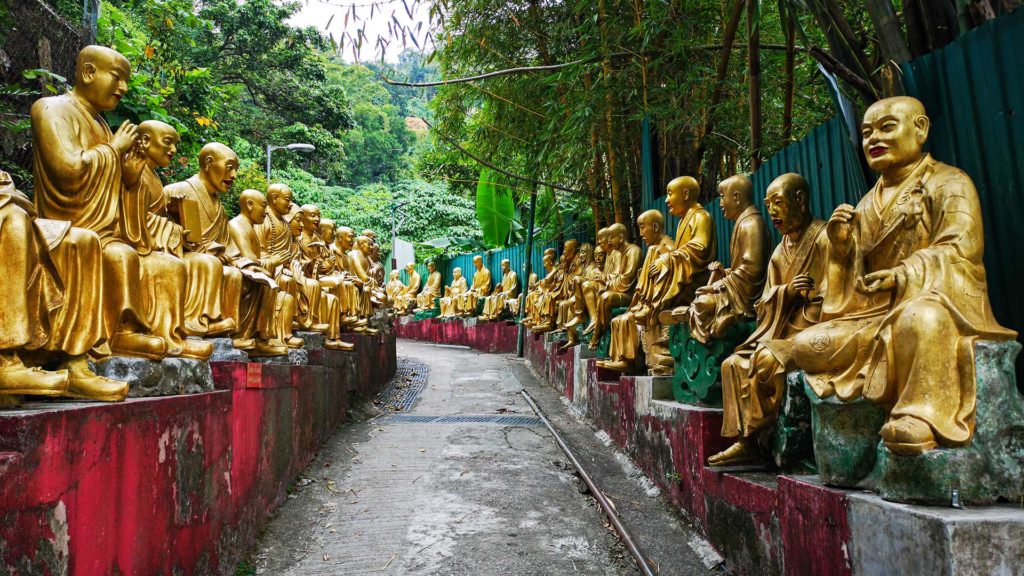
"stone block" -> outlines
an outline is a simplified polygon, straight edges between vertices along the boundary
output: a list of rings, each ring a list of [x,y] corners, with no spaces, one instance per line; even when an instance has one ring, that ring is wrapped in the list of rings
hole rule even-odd
[[[308,331],[297,331],[294,335],[300,338],[304,341],[303,349],[307,351],[323,350],[326,339],[325,335],[321,333]]]
[[[286,355],[278,356],[256,357],[251,357],[249,361],[264,364],[277,364],[300,365],[307,365],[309,362],[308,355],[308,351],[303,348],[295,349],[289,348]]]
[[[214,343],[214,351],[210,358],[210,362],[248,362],[249,358],[247,352],[234,347],[231,338],[210,338],[205,340]]]
[[[811,403],[814,451],[819,473],[826,483],[841,486],[867,488],[890,500],[940,505],[950,503],[952,489],[958,490],[960,502],[991,503],[1001,499],[1015,501],[1024,498],[1024,401],[1016,386],[1014,362],[1021,348],[1017,342],[996,342],[978,341],[975,346],[976,372],[976,428],[971,444],[961,448],[937,448],[916,456],[902,456],[891,453],[881,442],[878,434],[887,417],[885,409],[863,400],[843,403],[834,398],[820,399],[805,385],[805,391]]]
[[[671,377],[663,376],[638,376],[634,379],[634,408],[636,415],[641,417],[654,414],[654,401],[669,401],[673,400],[672,387],[673,381]]]
[[[811,421],[811,410],[810,401],[804,391],[801,374],[796,372],[787,374],[785,388],[779,408],[779,416],[773,429],[771,452],[775,465],[785,471],[813,472],[817,469],[814,460]]]
[[[94,370],[97,374],[105,377],[128,382],[131,385],[128,396],[137,398],[201,393],[214,391],[215,387],[209,362],[180,358],[166,358],[160,362],[139,358],[115,356],[94,364]]]
[[[1024,575],[1024,511],[1017,505],[1008,505],[972,508],[963,510],[892,503],[872,494],[850,492],[848,514],[850,535],[849,554],[853,574],[860,576],[886,576],[896,574],[903,576]]]

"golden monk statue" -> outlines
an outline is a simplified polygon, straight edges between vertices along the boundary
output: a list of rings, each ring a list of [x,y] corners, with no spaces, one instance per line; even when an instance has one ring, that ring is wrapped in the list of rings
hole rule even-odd
[[[205,145],[199,152],[199,172],[186,180],[165,186],[165,194],[173,199],[191,200],[199,206],[198,217],[201,236],[197,251],[216,255],[224,265],[225,282],[241,284],[238,329],[234,335],[234,347],[248,351],[253,356],[268,356],[287,354],[286,343],[280,337],[289,332],[292,318],[279,312],[286,309],[294,310],[293,306],[285,306],[285,299],[279,298],[279,287],[251,256],[261,254],[259,245],[244,246],[250,257],[243,256],[234,241],[227,215],[220,200],[220,195],[228,191],[238,172],[238,158],[232,150],[223,144],[213,142]]]
[[[245,263],[245,271],[255,276],[274,288],[272,292],[274,299],[274,313],[272,318],[273,342],[281,342],[290,348],[302,348],[303,340],[292,335],[293,320],[296,316],[296,300],[286,292],[279,290],[279,286],[272,282],[272,272],[266,268],[260,260],[262,251],[255,225],[262,223],[265,218],[267,203],[265,196],[257,190],[245,190],[239,197],[240,214],[228,222],[231,243],[237,252],[237,263]]]
[[[589,244],[584,244],[580,249],[579,265],[584,266],[574,278],[572,284],[573,296],[560,304],[559,313],[559,325],[566,330],[567,339],[562,349],[566,349],[579,344],[578,326],[582,321],[582,315],[586,309],[584,285],[592,285],[596,282],[603,282],[606,262],[606,247],[608,246],[607,229],[602,229],[598,234],[598,244],[595,248],[591,249]],[[593,256],[588,258],[587,253],[592,251]]]
[[[453,276],[452,283],[444,289],[444,296],[440,300],[440,317],[445,318],[451,318],[458,315],[458,302],[460,297],[469,289],[466,280],[462,274],[461,268],[457,267],[452,270]]]
[[[337,229],[335,241],[331,247],[337,268],[342,289],[339,293],[347,295],[342,300],[342,313],[356,322],[354,330],[358,332],[366,331],[366,321],[373,313],[370,297],[370,282],[368,277],[360,276],[352,257],[356,237],[354,231],[350,227],[341,226]]]
[[[485,298],[481,319],[488,320],[496,320],[500,318],[505,311],[507,302],[511,299],[517,299],[519,290],[518,279],[516,272],[511,269],[511,263],[507,258],[501,261],[502,280],[495,288],[491,295]]]
[[[184,297],[184,264],[152,251],[143,238],[145,213],[137,212],[137,194],[129,194],[125,189],[137,187],[145,161],[135,148],[137,127],[126,120],[113,134],[100,114],[114,109],[126,91],[131,72],[129,63],[119,52],[99,46],[87,46],[78,54],[75,88],[66,94],[38,99],[31,109],[35,187],[34,202],[41,218],[66,221],[77,227],[95,232],[101,239],[102,261],[75,264],[101,268],[102,287],[84,306],[102,312],[103,332],[109,337],[97,351],[160,360],[170,352],[182,353],[185,339],[176,329],[184,323],[181,317]],[[92,313],[77,309],[75,313]],[[146,253],[145,259],[136,248]]]
[[[821,308],[820,288],[825,275],[828,241],[823,221],[812,219],[809,206],[809,186],[800,174],[789,173],[776,178],[767,188],[765,203],[770,219],[783,238],[772,255],[768,265],[766,283],[762,295],[756,304],[758,326],[748,340],[723,362],[721,370],[724,414],[722,436],[738,437],[738,441],[727,449],[709,458],[708,464],[714,466],[737,465],[758,460],[758,436],[776,420],[785,385],[786,372],[795,368],[780,363],[773,351],[792,345],[789,340],[800,331],[818,322]]]
[[[459,313],[463,316],[472,316],[476,314],[478,304],[480,299],[487,296],[490,292],[492,283],[492,276],[490,270],[483,265],[483,258],[478,255],[473,257],[473,263],[475,270],[473,276],[473,282],[469,290],[465,291],[460,297],[458,301],[458,307]]]
[[[369,293],[370,302],[372,306],[370,313],[372,316],[372,309],[383,305],[386,297],[383,291],[383,287],[378,276],[377,271],[374,267],[375,263],[372,258],[374,244],[370,236],[361,235],[355,238],[353,249],[348,252],[356,276],[360,278]]]
[[[530,326],[531,331],[542,333],[556,329],[558,306],[563,299],[571,297],[572,277],[580,246],[578,241],[574,239],[564,241],[563,251],[558,261],[558,266],[538,284],[539,294],[534,310],[534,319]]]
[[[664,325],[687,321],[691,337],[706,344],[713,338],[720,338],[739,321],[753,319],[755,315],[753,306],[763,289],[770,250],[770,240],[767,228],[760,212],[753,204],[753,185],[745,175],[735,175],[721,182],[718,189],[721,210],[726,219],[735,222],[730,243],[731,267],[723,269],[718,261],[710,263],[711,276],[707,285],[698,288],[692,304],[662,312]]]
[[[650,285],[655,277],[648,274],[641,274],[628,311],[612,319],[611,326],[611,342],[609,352],[610,360],[602,360],[597,363],[599,367],[619,371],[627,371],[633,368],[637,354],[640,348],[640,332],[633,311],[649,305],[644,300],[650,293]],[[637,220],[641,237],[649,248],[641,269],[648,270],[658,259],[672,251],[675,247],[674,240],[664,233],[665,217],[659,210],[648,210],[640,215]],[[649,365],[653,361],[664,362],[663,358],[649,359]]]
[[[402,293],[406,289],[406,285],[400,279],[400,270],[392,270],[389,274],[389,281],[386,287],[387,298],[389,305],[393,308],[397,300]]]
[[[513,319],[519,316],[521,306],[525,299],[524,294],[520,294],[517,298],[506,299],[505,305]],[[525,292],[528,293],[533,290],[534,290],[538,281],[537,273],[530,273],[528,280],[528,284]]]
[[[428,272],[427,280],[421,292],[417,295],[416,300],[417,306],[416,311],[426,311],[433,310],[435,305],[434,299],[440,296],[442,279],[440,273],[436,270],[436,266],[434,262],[428,262],[427,266]]]
[[[900,97],[877,101],[866,110],[861,127],[862,143],[868,164],[881,178],[855,207],[844,204],[836,208],[825,229],[830,241],[821,323],[797,334],[789,350],[775,353],[782,364],[791,362],[806,372],[806,382],[820,398],[835,395],[844,402],[862,397],[890,408],[888,419],[879,432],[886,448],[897,454],[918,454],[938,446],[963,446],[971,443],[975,421],[975,339],[1006,341],[1017,335],[996,323],[988,298],[983,256],[983,232],[980,205],[974,185],[965,172],[935,160],[922,149],[931,126],[922,104],[914,98]]]
[[[233,333],[237,327],[238,294],[228,295],[235,297],[233,302],[225,302],[225,292],[223,266],[218,258],[210,254],[192,251],[187,237],[190,233],[170,217],[168,200],[163,191],[163,185],[155,170],[169,165],[176,152],[176,147],[180,139],[176,130],[168,124],[155,120],[147,120],[138,125],[137,149],[146,157],[146,165],[140,178],[141,198],[148,205],[147,226],[153,249],[177,256],[185,262],[188,274],[184,316],[185,329],[192,335],[212,337]]]
[[[416,270],[414,262],[408,262],[405,267],[408,279],[408,283],[403,290],[397,297],[394,307],[399,314],[408,314],[411,308],[415,302],[420,291],[422,281],[420,275]]]
[[[87,353],[105,337],[99,308],[91,301],[101,289],[100,242],[94,232],[68,227],[66,223],[37,220],[35,208],[26,195],[16,189],[11,178],[6,172],[0,171],[0,251],[5,254],[0,289],[5,295],[5,313],[0,315],[0,407],[17,405],[16,395],[64,396],[107,401],[121,401],[128,393],[128,383],[97,376],[88,369]],[[30,357],[40,363],[56,358],[59,363],[59,370],[48,371],[26,366],[23,360]],[[95,306],[80,310],[75,307],[81,304]]]
[[[583,334],[592,334],[588,347],[592,350],[596,349],[601,338],[610,325],[613,309],[631,304],[644,254],[639,246],[628,241],[628,229],[622,223],[615,223],[608,227],[607,239],[609,249],[605,264],[604,287],[599,284],[584,285],[584,296],[590,316],[590,321]]]
[[[523,307],[523,317],[522,324],[528,328],[532,328],[533,324],[538,321],[538,304],[544,290],[544,286],[554,283],[554,277],[557,272],[556,259],[557,261],[557,252],[554,248],[549,248],[544,251],[542,258],[542,265],[546,272],[544,279],[535,279],[533,283],[528,286],[528,291],[525,297]]]

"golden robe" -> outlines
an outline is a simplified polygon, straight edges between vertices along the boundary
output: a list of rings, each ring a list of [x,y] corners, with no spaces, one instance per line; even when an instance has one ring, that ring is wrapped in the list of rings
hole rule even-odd
[[[474,272],[472,288],[463,294],[459,300],[459,311],[464,315],[475,315],[478,305],[479,299],[488,295],[491,290],[492,278],[490,270],[484,266],[479,270]]]
[[[960,169],[935,161],[928,155],[906,180],[903,189],[886,205],[882,205],[880,184],[861,199],[856,209],[850,244],[830,247],[821,323],[797,334],[789,352],[772,350],[776,355],[806,371],[808,383],[819,397],[835,395],[843,402],[863,397],[891,408],[890,420],[909,416],[929,424],[939,444],[953,446],[969,444],[974,431],[976,393],[974,340],[1010,340],[1017,334],[997,324],[988,299],[983,256],[983,232],[980,205],[973,183]],[[856,280],[865,274],[890,269],[896,273],[896,291],[866,295],[854,289]]]
[[[280,290],[278,285],[260,282],[258,286],[259,306],[251,305],[244,308],[243,323],[254,327],[261,338],[267,340],[278,340],[285,343],[292,335],[292,323],[296,313],[295,299],[288,293]],[[258,234],[252,222],[242,214],[229,221],[228,226],[230,236],[229,253],[236,254],[236,263],[241,266],[249,267],[253,264],[260,265],[260,248]]]
[[[664,260],[667,265],[654,277],[646,280],[643,295],[643,302],[647,305],[644,309],[635,311],[634,315],[641,324],[652,324],[657,322],[659,312],[692,302],[696,289],[706,284],[710,273],[708,266],[716,257],[716,246],[714,222],[709,213],[701,206],[696,206],[690,209],[678,225],[674,242],[675,248],[665,256]],[[641,279],[649,275],[647,264],[640,268]]]
[[[651,294],[653,284],[657,278],[651,274],[640,273],[630,308],[624,313],[611,320],[611,339],[609,353],[610,360],[632,362],[636,358],[640,345],[640,337],[637,318],[635,312],[650,306],[645,300],[645,295]],[[649,247],[645,259],[640,268],[640,272],[646,272],[658,258],[675,250],[675,244],[672,239],[664,234],[659,243]]]
[[[244,282],[241,268],[259,262],[250,258],[243,258],[238,247],[233,241],[228,219],[218,195],[207,191],[198,176],[194,175],[187,180],[165,186],[165,195],[171,198],[180,197],[191,199],[198,204],[202,238],[196,251],[213,254],[231,263],[223,267],[224,281],[224,303],[238,302],[237,315],[232,316],[237,322],[236,338],[246,340],[259,336],[265,340],[273,340],[275,332],[275,321],[274,314],[277,290],[271,286],[246,278]]]
[[[279,285],[281,290],[291,296],[295,302],[296,312],[294,320],[303,329],[309,329],[315,322],[321,311],[322,287],[317,280],[307,277],[302,269],[309,265],[304,261],[297,241],[292,237],[289,226],[274,210],[268,207],[264,221],[254,226],[259,245],[259,264],[269,271]]]
[[[79,302],[75,314],[102,312],[104,340],[120,330],[152,332],[166,340],[171,352],[181,350],[184,300],[186,273],[184,266],[161,254],[153,254],[145,225],[147,206],[136,194],[126,193],[122,180],[121,158],[111,146],[112,132],[102,117],[92,116],[74,93],[38,99],[31,108],[35,188],[34,199],[40,218],[69,221],[72,226],[92,231],[100,237],[103,261],[82,263],[101,269],[102,289],[92,294],[78,293],[87,300]],[[96,353],[105,354],[110,350],[102,344]]]
[[[457,279],[453,279],[446,296],[440,299],[440,305],[441,317],[455,317],[458,313],[458,300],[468,289],[467,279],[463,276]]]
[[[183,260],[186,266],[187,276],[184,311],[184,327],[192,335],[201,336],[207,334],[210,324],[226,318],[224,304],[224,281],[223,266],[214,255],[185,251],[185,230],[168,216],[168,200],[164,194],[162,181],[151,168],[145,167],[140,180],[141,192],[147,204],[146,224],[153,249],[174,255]]]
[[[756,302],[757,326],[753,334],[736,351],[723,362],[721,369],[724,414],[722,435],[749,437],[775,421],[784,389],[786,373],[795,366],[781,364],[775,357],[771,350],[787,347],[794,335],[819,321],[821,306],[820,291],[824,280],[828,242],[823,220],[814,220],[797,241],[793,242],[786,238],[777,246],[768,264],[766,282],[761,298]],[[807,295],[786,295],[787,287],[798,275],[809,275],[814,281],[814,289]]]
[[[409,283],[397,297],[394,306],[401,314],[406,314],[415,301],[420,290],[421,280],[420,274],[414,270],[409,278]]]
[[[428,275],[427,281],[422,290],[416,297],[417,306],[417,310],[430,310],[434,308],[434,299],[440,295],[442,281],[440,272],[434,271]]]
[[[709,286],[713,287],[714,291],[696,296],[690,309],[689,326],[691,335],[700,342],[707,343],[710,339],[720,337],[730,327],[738,321],[755,317],[754,303],[762,293],[766,275],[766,267],[770,252],[770,241],[767,228],[761,213],[754,205],[746,208],[736,220],[730,242],[731,265],[720,279],[714,279],[714,272]]]
[[[503,275],[500,285],[500,290],[496,290],[489,296],[485,297],[483,312],[483,316],[488,317],[498,317],[504,312],[506,303],[510,298],[513,299],[517,298],[519,289],[517,272],[510,270]]]
[[[606,287],[598,294],[596,309],[596,317],[592,316],[590,320],[603,330],[611,319],[611,313],[614,308],[627,306],[631,303],[644,255],[642,249],[636,244],[627,243],[619,250],[611,250],[607,257],[605,267],[607,271]]]

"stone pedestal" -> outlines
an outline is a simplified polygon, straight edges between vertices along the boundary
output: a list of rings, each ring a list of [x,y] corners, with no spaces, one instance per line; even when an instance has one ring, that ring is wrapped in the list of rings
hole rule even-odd
[[[214,343],[214,351],[210,358],[210,362],[248,362],[248,355],[245,351],[234,348],[231,338],[210,338],[205,340]]]
[[[943,505],[950,504],[952,490],[957,490],[961,503],[992,503],[1001,498],[1014,502],[1024,498],[1024,400],[1016,387],[1014,361],[1022,346],[1016,342],[998,342],[978,341],[975,347],[977,394],[974,438],[970,445],[962,448],[937,448],[916,456],[900,456],[892,453],[881,443],[878,433],[887,416],[885,409],[863,400],[843,404],[834,398],[819,399],[805,383],[805,390],[811,401],[814,447],[820,475],[826,483],[841,486],[866,488],[878,492],[883,498],[895,501]]]
[[[308,358],[308,351],[303,348],[297,349],[293,349],[289,348],[286,355],[279,356],[257,357],[250,357],[249,361],[264,364],[277,364],[306,365],[309,363]]]
[[[721,408],[722,398],[720,371],[722,362],[741,344],[751,335],[756,324],[752,321],[746,321],[732,325],[721,338],[715,339],[706,344],[699,342],[690,335],[689,327],[686,323],[670,326],[669,345],[675,364],[673,380],[673,392],[676,400],[683,403],[697,404]]]
[[[159,362],[146,359],[116,356],[94,364],[94,370],[98,375],[117,380],[125,381],[130,384],[129,397],[150,397],[200,393],[214,391],[215,387],[209,363],[205,361],[179,358],[166,358]]]

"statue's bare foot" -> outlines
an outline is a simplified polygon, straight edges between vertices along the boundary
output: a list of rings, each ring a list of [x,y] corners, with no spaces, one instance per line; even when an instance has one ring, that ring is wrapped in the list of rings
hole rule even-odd
[[[158,361],[163,359],[168,354],[168,346],[166,341],[159,337],[135,332],[119,332],[114,335],[110,344],[111,351],[116,355],[138,357]]]
[[[1,354],[0,359],[0,394],[13,396],[22,395],[61,396],[67,391],[69,376],[67,370],[45,371],[38,368],[27,368],[15,354]]]
[[[298,349],[303,347],[305,342],[302,338],[292,336],[285,339],[284,343],[286,347],[294,349]]]
[[[596,330],[596,323],[592,320],[585,328],[582,333],[584,334],[582,335],[588,335],[592,333]]]
[[[885,445],[890,451],[896,454],[909,456],[923,453],[936,447],[937,443],[931,428],[927,423],[910,416],[903,416],[885,424],[880,432]]]
[[[205,335],[208,337],[214,337],[232,333],[236,330],[237,325],[234,319],[229,318],[217,321],[210,324]]]
[[[565,324],[565,328],[572,328],[582,323],[583,319],[581,315],[575,315],[569,320]]]
[[[288,349],[286,345],[279,340],[273,341],[261,340],[257,340],[254,346],[249,352],[250,357],[262,357],[283,356],[287,354]]]
[[[246,351],[254,349],[256,344],[255,340],[250,338],[236,338],[232,340],[232,346],[239,350],[246,350]]]
[[[327,349],[334,350],[349,351],[353,349],[354,345],[351,343],[346,342],[339,339],[329,339],[325,341],[324,347]]]
[[[707,465],[713,467],[740,465],[758,461],[760,456],[749,440],[742,440],[735,443],[725,450],[708,458]]]
[[[80,356],[64,361],[61,367],[67,370],[68,378],[68,387],[65,395],[69,397],[100,401],[116,402],[124,400],[130,388],[128,383],[103,377],[95,374],[89,367],[88,362],[85,356]]]
[[[214,346],[212,342],[201,340],[186,339],[180,353],[180,357],[204,361],[209,359],[214,350]]]
[[[618,372],[627,372],[631,370],[632,364],[628,362],[624,361],[603,360],[599,360],[596,365],[601,368]]]
[[[323,333],[327,332],[330,328],[329,324],[321,323],[315,323],[310,326],[309,330],[314,332]]]

